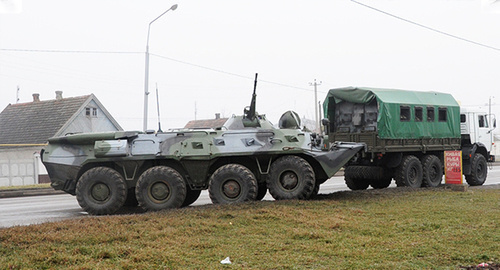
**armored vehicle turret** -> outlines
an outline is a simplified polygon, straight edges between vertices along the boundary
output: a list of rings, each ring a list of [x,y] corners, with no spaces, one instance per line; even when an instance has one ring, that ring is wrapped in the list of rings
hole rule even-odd
[[[330,145],[321,135],[299,130],[300,121],[297,114],[292,112],[285,113],[280,122],[286,123],[280,128],[275,128],[265,116],[256,112],[255,86],[251,105],[245,109],[243,116],[232,116],[221,128],[201,130],[174,130],[166,132],[148,133],[136,131],[80,134],[51,138],[42,153],[42,160],[47,169],[53,188],[75,195],[81,207],[90,214],[112,214],[124,205],[126,201],[136,202],[147,212],[190,205],[199,197],[201,190],[208,189],[212,203],[235,203],[262,199],[268,190],[275,200],[290,199],[307,199],[318,192],[319,185],[331,177],[365,145],[361,144],[339,143]]]

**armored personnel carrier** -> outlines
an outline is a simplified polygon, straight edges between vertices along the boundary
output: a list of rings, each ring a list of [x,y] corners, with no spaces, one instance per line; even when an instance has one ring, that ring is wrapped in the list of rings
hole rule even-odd
[[[327,140],[317,134],[300,130],[300,120],[295,112],[287,112],[280,118],[280,128],[275,128],[265,116],[256,112],[256,77],[251,104],[241,116],[232,116],[221,128],[202,130],[176,130],[165,132],[145,132],[131,131],[79,134],[51,138],[42,153],[42,160],[48,172],[53,188],[75,195],[81,207],[91,215],[113,214],[127,202],[136,202],[147,212],[190,205],[199,197],[201,190],[208,189],[212,202],[224,204],[262,199],[268,190],[275,200],[290,199],[307,199],[318,192],[319,185],[331,177],[365,145],[363,144],[338,143],[330,145]]]

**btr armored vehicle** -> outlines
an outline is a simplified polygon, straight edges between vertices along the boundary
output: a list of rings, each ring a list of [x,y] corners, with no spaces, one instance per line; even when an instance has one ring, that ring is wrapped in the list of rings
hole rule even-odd
[[[120,132],[80,134],[51,138],[42,153],[42,160],[48,172],[53,188],[75,195],[81,207],[90,214],[113,214],[127,202],[137,202],[147,212],[190,205],[199,197],[201,190],[208,189],[212,203],[231,203],[262,199],[268,190],[275,199],[306,199],[318,192],[319,185],[331,177],[362,148],[365,144],[339,143],[330,145],[327,140],[317,134],[300,130],[300,120],[295,112],[286,112],[280,120],[280,128],[276,128],[262,115],[255,111],[256,96],[254,89],[251,105],[245,109],[243,116],[232,116],[221,128],[202,130],[176,130],[165,132]]]
[[[419,187],[424,186],[436,186],[441,183],[444,170],[444,151],[453,150],[461,151],[463,162],[462,171],[469,185],[483,185],[487,176],[487,161],[490,157],[492,132],[496,123],[488,123],[488,114],[462,110],[451,94],[436,92],[421,92],[390,89],[347,87],[330,90],[324,102],[325,115],[329,121],[325,121],[327,131],[330,141],[344,141],[366,143],[366,148],[361,151],[345,166],[345,182],[350,189],[365,189],[370,185],[374,188],[384,188],[389,186],[394,177],[397,186]]]

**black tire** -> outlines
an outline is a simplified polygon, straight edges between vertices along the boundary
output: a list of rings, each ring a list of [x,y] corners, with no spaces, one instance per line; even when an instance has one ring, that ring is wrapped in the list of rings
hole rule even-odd
[[[87,213],[94,215],[108,215],[114,213],[123,206],[127,198],[127,189],[126,184],[122,176],[116,170],[106,167],[95,167],[85,172],[79,179],[76,188],[76,196],[79,204]]]
[[[201,190],[193,190],[188,186],[187,185],[186,196],[186,197],[181,207],[185,207],[190,205],[196,201],[200,196],[201,192]]]
[[[404,186],[408,187],[417,188],[422,187],[423,175],[422,165],[420,161],[417,157],[412,155],[407,155],[409,156],[404,156],[401,165],[396,169],[396,173],[395,177],[397,186],[400,187]]]
[[[184,202],[186,198],[186,186],[183,178],[175,169],[165,166],[155,166],[145,171],[138,179],[135,192],[140,207],[147,211],[156,211],[173,208],[179,208]]]
[[[320,185],[318,181],[316,179],[316,182],[312,193],[309,198],[310,199],[314,199],[318,197],[319,189],[320,189]]]
[[[304,199],[308,199],[313,192],[315,184],[315,175],[313,170],[309,163],[301,157],[288,155],[290,156],[282,156],[272,163],[267,181],[267,186],[271,195],[277,200]]]
[[[423,157],[422,161],[423,175],[423,179],[422,186],[427,187],[435,187],[439,186],[442,180],[443,174],[443,166],[440,160],[437,156],[433,155],[427,155]]]
[[[471,167],[471,174],[469,175],[465,175],[466,180],[469,185],[472,186],[476,186],[483,185],[487,177],[487,169],[488,171],[486,159],[482,154],[476,153],[473,158],[472,160]]]
[[[263,199],[267,193],[267,187],[266,182],[260,182],[262,183],[258,183],[258,190],[257,195],[255,199],[255,200],[259,201]]]
[[[388,168],[384,167],[380,167],[376,166],[378,167],[372,167],[371,171],[371,178],[370,185],[375,189],[381,189],[389,187],[392,181],[392,170]]]
[[[370,184],[369,178],[365,175],[365,168],[368,166],[349,166],[345,168],[344,174],[344,178],[345,182],[349,189],[354,190],[364,190],[368,188]]]
[[[222,166],[215,171],[210,178],[209,187],[209,196],[214,204],[229,204],[255,200],[257,196],[258,185],[255,176],[249,169],[242,165],[238,164],[228,164],[223,166]]]

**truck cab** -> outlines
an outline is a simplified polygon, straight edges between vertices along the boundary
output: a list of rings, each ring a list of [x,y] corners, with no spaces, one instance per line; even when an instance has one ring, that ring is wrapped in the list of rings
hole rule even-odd
[[[488,161],[494,161],[494,155],[491,155],[491,152],[493,144],[493,131],[496,127],[496,120],[493,115],[489,115],[483,112],[478,111],[465,108],[462,107],[460,110],[460,127],[461,131],[462,141],[469,144],[480,143],[486,148]]]

